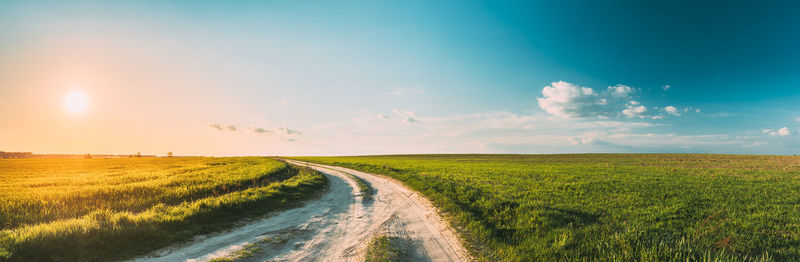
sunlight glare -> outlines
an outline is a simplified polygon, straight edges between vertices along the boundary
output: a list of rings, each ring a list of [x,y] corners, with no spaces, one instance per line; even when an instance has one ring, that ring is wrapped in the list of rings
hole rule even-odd
[[[85,94],[81,92],[77,91],[73,91],[69,93],[64,97],[64,104],[67,110],[71,113],[80,113],[86,110],[88,104],[88,100]]]

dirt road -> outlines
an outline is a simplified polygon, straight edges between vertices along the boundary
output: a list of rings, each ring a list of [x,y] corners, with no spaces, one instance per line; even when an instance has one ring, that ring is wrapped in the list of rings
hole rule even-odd
[[[469,255],[461,244],[456,234],[440,216],[428,200],[396,181],[379,176],[339,167],[311,164],[290,160],[285,160],[292,164],[307,166],[324,173],[330,181],[330,190],[319,199],[308,203],[302,207],[291,209],[227,232],[199,238],[194,242],[164,249],[134,261],[205,261],[224,258],[234,258],[238,261],[362,261],[367,245],[374,236],[385,235],[397,237],[402,241],[402,248],[412,261],[471,261]],[[368,184],[374,192],[371,199],[363,199],[356,183],[348,174],[355,176]]]

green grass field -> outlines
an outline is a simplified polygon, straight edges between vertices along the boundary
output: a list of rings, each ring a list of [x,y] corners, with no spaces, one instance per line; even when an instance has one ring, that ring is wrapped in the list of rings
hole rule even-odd
[[[301,201],[318,194],[327,185],[327,181],[321,174],[306,168],[299,168],[266,158],[249,157],[245,158],[157,158],[38,160],[0,160],[0,260],[21,261],[103,261],[130,258],[177,241],[185,241],[198,234],[213,232],[231,226],[242,218],[257,216],[279,209],[295,206]]]
[[[577,155],[416,155],[341,157],[299,157],[295,159],[347,167],[393,177],[424,194],[446,213],[465,238],[469,248],[482,261],[549,261],[558,260],[581,261],[724,261],[797,260],[800,256],[800,157],[668,154],[581,154]]]
[[[365,255],[364,262],[398,262],[409,261],[400,244],[404,240],[397,237],[391,237],[386,235],[382,235],[372,238],[367,245]]]

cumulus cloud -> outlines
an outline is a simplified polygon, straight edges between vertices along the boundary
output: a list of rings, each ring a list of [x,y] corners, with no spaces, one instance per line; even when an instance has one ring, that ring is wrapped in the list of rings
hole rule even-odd
[[[606,118],[620,115],[621,114],[631,117],[642,117],[647,108],[630,98],[636,90],[626,85],[609,86],[606,90],[598,91],[587,87],[583,87],[563,81],[554,82],[550,85],[543,88],[542,93],[543,97],[537,98],[538,106],[547,113],[567,119],[574,118]]]
[[[671,87],[668,83],[667,85],[665,85],[661,88],[665,91],[666,91],[670,89]]]
[[[622,114],[630,118],[644,118],[648,116],[644,115],[644,114],[647,110],[647,108],[636,101],[629,101],[631,102],[627,105],[626,106],[627,108],[622,111]]]
[[[634,90],[630,87],[625,85],[617,85],[612,87],[608,87],[608,90],[611,91],[611,94],[616,96],[623,97],[628,97],[633,91]]]
[[[786,127],[784,127],[782,128],[777,131],[777,135],[784,136],[789,135],[790,132],[788,128]]]
[[[787,126],[776,130],[772,129],[762,129],[761,131],[766,134],[770,136],[786,136],[790,134],[790,131]]]
[[[236,131],[237,129],[237,127],[233,125],[227,125],[215,124],[211,123],[213,124],[209,124],[209,127],[222,131]]]
[[[676,116],[681,116],[680,112],[679,112],[678,108],[677,108],[673,106],[667,106],[662,109],[667,113]],[[688,108],[687,109],[688,111]]]
[[[386,114],[380,113],[376,115],[377,118],[384,119],[388,119],[391,117]]]

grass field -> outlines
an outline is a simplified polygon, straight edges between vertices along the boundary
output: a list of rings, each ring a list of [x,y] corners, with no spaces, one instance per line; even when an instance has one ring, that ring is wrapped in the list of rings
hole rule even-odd
[[[328,182],[321,174],[306,168],[299,168],[266,158],[249,157],[245,158],[154,158],[39,160],[0,160],[0,260],[21,261],[102,261],[129,258],[175,242],[189,239],[197,234],[213,232],[230,226],[242,218],[261,215],[274,210],[290,207],[318,193]]]
[[[390,176],[423,193],[448,215],[479,259],[487,261],[551,261],[555,260],[600,261],[728,261],[795,260],[800,258],[800,157],[668,154],[582,154],[578,155],[416,155],[341,157],[299,157],[295,159],[342,166]]]
[[[406,259],[407,255],[403,253],[404,251],[400,245],[403,240],[397,237],[391,237],[386,235],[383,235],[372,238],[367,245],[364,260],[364,262],[397,262],[410,261]]]

